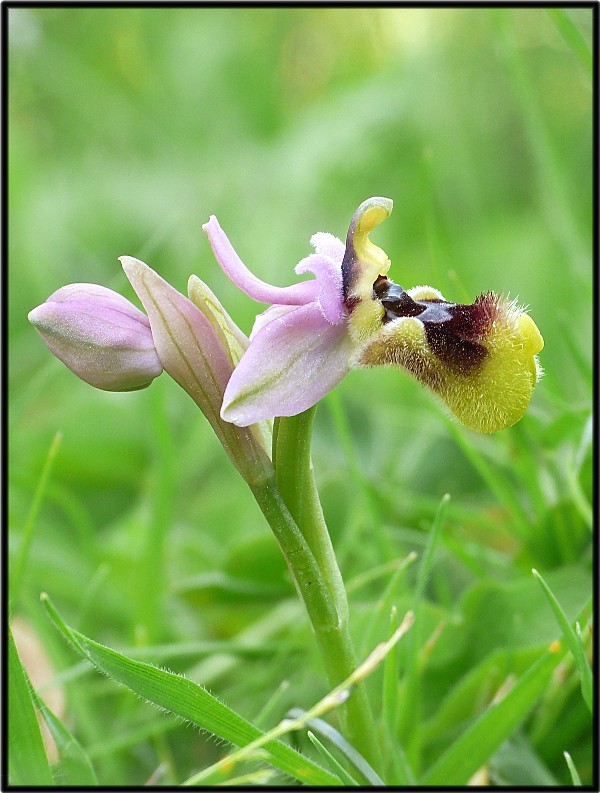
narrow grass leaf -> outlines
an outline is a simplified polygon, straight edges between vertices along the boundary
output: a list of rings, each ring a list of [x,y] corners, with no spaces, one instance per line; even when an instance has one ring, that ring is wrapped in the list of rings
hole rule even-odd
[[[558,624],[562,631],[566,643],[575,660],[580,676],[582,696],[589,710],[593,713],[593,681],[591,669],[586,657],[585,650],[580,637],[576,634],[559,602],[546,582],[539,572],[533,568],[532,572],[539,582],[548,600]]]
[[[347,462],[349,477],[352,482],[358,505],[357,516],[358,521],[351,528],[347,529],[337,546],[336,551],[339,562],[343,569],[346,557],[352,554],[359,529],[360,521],[365,520],[372,525],[377,525],[380,521],[377,493],[370,489],[356,450],[354,436],[339,391],[334,389],[327,397],[326,403],[331,416],[344,458]],[[372,540],[378,545],[378,559],[390,559],[394,554],[394,550],[388,541],[386,533],[382,531],[373,531]]]
[[[433,562],[434,555],[442,528],[444,524],[448,506],[450,499],[450,495],[446,493],[441,500],[430,530],[424,553],[418,570],[413,603],[413,610],[417,609],[423,596],[426,584],[429,578]]]
[[[492,703],[476,721],[465,731],[421,778],[419,784],[431,786],[446,785],[464,786],[476,771],[484,765],[519,725],[545,690],[554,670],[566,653],[558,641],[552,645],[516,682],[509,692],[501,699]]]
[[[257,750],[261,750],[259,756],[273,741],[291,732],[304,729],[312,719],[318,718],[344,704],[350,698],[353,689],[376,669],[392,648],[412,626],[413,613],[408,611],[399,627],[389,640],[378,645],[369,655],[346,679],[336,686],[307,711],[300,711],[296,718],[285,718],[278,724],[241,748],[232,752],[209,768],[186,780],[184,784],[190,786],[205,782],[207,775],[229,770],[236,764],[257,757]]]
[[[592,52],[580,31],[567,14],[565,10],[561,8],[551,7],[546,9],[564,40],[577,57],[585,69],[588,76],[591,78],[593,74],[593,61]]]
[[[582,786],[581,780],[577,770],[570,755],[568,751],[563,752],[571,777],[574,786]]]
[[[125,685],[140,696],[162,708],[239,747],[243,747],[262,737],[263,733],[195,682],[174,673],[131,659],[92,640],[67,625],[45,594],[42,598],[51,619],[65,638],[99,670],[111,678]],[[337,784],[338,779],[280,741],[271,740],[263,746],[269,763],[305,784],[318,785]]]
[[[253,772],[230,779],[221,783],[222,786],[226,786],[239,787],[243,785],[251,786],[255,787],[256,786],[266,785],[271,782],[276,772],[271,769],[263,769],[258,771]]]
[[[397,595],[400,584],[405,571],[409,565],[413,563],[417,557],[416,552],[411,552],[403,559],[399,563],[393,562],[396,566],[390,581],[372,609],[368,622],[365,628],[363,638],[361,642],[361,651],[366,652],[385,631],[385,620],[390,613]]]
[[[36,707],[42,715],[56,745],[59,755],[59,760],[54,769],[54,774],[57,784],[68,786],[94,786],[98,784],[94,770],[87,754],[63,723],[50,709],[43,700],[33,691],[33,699]]]
[[[530,530],[530,522],[518,498],[515,494],[515,488],[499,467],[498,464],[492,467],[467,436],[465,432],[444,416],[446,425],[461,449],[483,480],[499,501],[510,513],[513,520],[513,526],[518,537],[524,541],[528,541]]]
[[[22,541],[18,556],[14,565],[14,571],[10,581],[10,597],[13,609],[19,598],[22,582],[30,549],[37,517],[44,498],[53,464],[62,439],[62,434],[58,431],[54,436],[47,454],[36,488],[29,512],[26,519],[22,534]]]
[[[322,719],[314,718],[307,721],[307,726],[309,726],[314,733],[318,733],[329,740],[354,766],[367,781],[370,785],[377,786],[385,786],[384,782],[360,753],[333,727]],[[295,719],[303,716],[305,712],[301,709],[295,708],[288,711],[288,716]]]
[[[8,651],[8,768],[10,784],[28,787],[41,786],[50,786],[54,784],[53,777],[45,751],[32,697],[32,688],[26,673],[21,664],[11,631],[9,628]]]
[[[359,782],[351,776],[329,751],[314,734],[308,729],[307,736],[320,754],[325,762],[344,785],[348,787],[359,786]]]
[[[399,667],[397,646],[390,651],[384,662],[382,699],[383,705],[383,715],[384,723],[388,731],[390,738],[394,735],[397,716],[398,700]],[[397,627],[397,610],[395,606],[391,609],[390,622],[390,628],[389,635],[392,635]]]
[[[560,330],[560,338],[568,349],[570,357],[577,366],[582,377],[585,383],[591,385],[594,381],[594,371],[592,362],[589,356],[583,352],[581,341],[573,327],[572,320],[570,316],[559,313],[556,320]]]
[[[418,769],[421,741],[421,729],[422,719],[420,718],[421,696],[419,669],[419,654],[421,639],[421,623],[418,618],[426,586],[433,566],[434,556],[445,519],[450,498],[448,493],[442,497],[432,524],[418,569],[413,600],[413,610],[416,616],[416,627],[408,636],[406,646],[405,676],[404,693],[400,709],[396,708],[397,718],[395,729],[396,741],[402,740],[406,750],[406,760],[410,769]]]
[[[290,684],[288,680],[283,680],[267,700],[253,720],[254,724],[259,727],[267,722],[273,713],[279,706],[282,700],[288,691]]]
[[[539,651],[534,648],[528,648],[516,650],[508,650],[503,648],[487,655],[483,661],[466,672],[439,703],[431,717],[422,726],[422,739],[424,747],[434,745],[444,736],[455,735],[465,725],[479,715],[482,702],[486,702],[492,691],[497,690],[508,675],[520,675],[539,657]]]

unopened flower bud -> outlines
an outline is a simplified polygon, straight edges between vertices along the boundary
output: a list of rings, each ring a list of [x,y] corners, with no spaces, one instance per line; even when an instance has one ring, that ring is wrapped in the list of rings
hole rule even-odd
[[[149,322],[145,314],[117,292],[96,284],[81,283],[64,286],[55,292],[42,304],[30,312],[28,317],[52,353],[80,378],[96,388],[111,391],[131,391],[146,387],[161,373],[163,368],[156,351]]]

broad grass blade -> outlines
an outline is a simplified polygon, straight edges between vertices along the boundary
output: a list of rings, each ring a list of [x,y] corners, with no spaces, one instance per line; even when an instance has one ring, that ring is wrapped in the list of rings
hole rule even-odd
[[[51,618],[64,637],[100,671],[129,688],[147,700],[241,748],[260,737],[263,733],[196,683],[179,675],[127,657],[92,640],[66,625],[46,595],[42,597]],[[274,740],[264,745],[269,763],[297,780],[309,785],[339,785],[339,779],[280,741]]]

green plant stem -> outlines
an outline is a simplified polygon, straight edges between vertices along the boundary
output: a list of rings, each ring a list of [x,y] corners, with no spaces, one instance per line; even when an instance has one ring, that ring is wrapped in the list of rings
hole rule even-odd
[[[319,647],[329,681],[332,687],[349,677],[357,666],[356,657],[348,629],[348,621],[340,622],[329,588],[310,548],[281,497],[273,477],[249,484],[253,493],[278,541],[304,603]],[[375,731],[373,718],[364,683],[359,683],[341,711],[346,737],[377,771],[381,768],[380,753]]]
[[[274,472],[269,473],[265,471],[265,475],[248,483],[259,506],[273,531],[292,574],[294,581],[305,604],[314,630],[317,635],[335,631],[338,621],[336,609],[315,559],[308,544],[286,506],[277,487]]]
[[[315,480],[310,451],[313,424],[317,405],[296,416],[277,419],[273,445],[273,454],[277,486],[285,503],[305,538],[315,558],[332,596],[341,623],[347,622],[348,616],[347,596],[324,517]]]
[[[251,485],[256,499],[275,533],[293,574],[307,609],[330,683],[333,687],[351,675],[358,664],[349,631],[347,598],[319,500],[310,457],[310,437],[316,408],[312,409],[298,416],[278,419],[274,428],[273,453],[275,480]],[[365,686],[361,682],[354,690],[341,715],[347,738],[375,769],[381,769],[381,755],[376,735],[373,717]]]

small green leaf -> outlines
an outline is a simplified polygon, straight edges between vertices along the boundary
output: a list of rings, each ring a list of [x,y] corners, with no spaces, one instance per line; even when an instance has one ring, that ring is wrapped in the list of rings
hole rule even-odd
[[[571,625],[564,611],[550,588],[538,571],[533,568],[532,573],[538,580],[546,596],[554,614],[557,622],[563,633],[564,639],[576,662],[580,675],[582,696],[589,710],[593,713],[593,682],[591,669],[586,657],[584,647],[582,642]]]
[[[195,682],[176,674],[127,657],[92,640],[66,625],[47,596],[43,595],[43,600],[50,617],[67,640],[98,669],[109,677],[121,683],[147,700],[189,721],[238,747],[242,747],[262,736],[262,732]],[[267,753],[267,762],[306,785],[338,785],[338,779],[279,740],[271,740],[263,747]]]
[[[33,702],[31,684],[18,656],[12,633],[9,628],[8,655],[8,767],[10,783],[30,788],[36,786],[50,786],[54,784],[53,777],[46,754]]]

